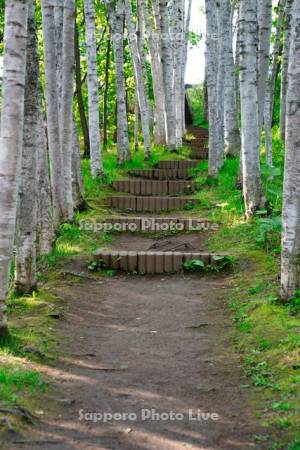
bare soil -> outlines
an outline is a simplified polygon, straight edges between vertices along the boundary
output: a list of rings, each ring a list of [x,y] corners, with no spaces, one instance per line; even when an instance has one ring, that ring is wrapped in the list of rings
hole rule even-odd
[[[33,449],[88,450],[92,449],[149,450],[177,450],[182,449],[229,450],[255,448],[264,449],[262,442],[256,447],[252,436],[264,433],[254,415],[249,391],[242,388],[244,383],[240,358],[233,350],[230,335],[232,327],[225,300],[229,274],[215,275],[180,274],[168,276],[137,276],[123,275],[91,277],[86,272],[85,258],[74,258],[66,265],[65,270],[86,274],[76,282],[63,278],[53,291],[61,297],[65,308],[65,316],[56,324],[61,343],[60,352],[55,367],[48,367],[44,370],[53,388],[42,401],[42,411],[38,423],[23,436],[12,436],[5,449]],[[144,248],[153,244],[153,239],[124,235],[117,238],[116,246],[127,248],[130,241],[134,248]],[[109,419],[107,423],[102,421],[80,420],[80,415],[91,413],[134,414],[132,421],[127,417]],[[187,238],[190,244],[202,246],[195,237],[180,236],[181,241]],[[167,420],[157,420],[156,414],[167,413]],[[141,416],[154,409],[153,420]],[[172,420],[174,413],[180,413],[176,420]]]

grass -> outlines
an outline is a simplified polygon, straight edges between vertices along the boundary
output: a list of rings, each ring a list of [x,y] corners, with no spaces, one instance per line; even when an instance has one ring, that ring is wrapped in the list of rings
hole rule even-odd
[[[293,450],[300,449],[300,293],[288,303],[282,303],[279,298],[280,248],[281,218],[283,167],[283,148],[278,139],[278,131],[274,129],[274,167],[268,172],[263,163],[263,185],[265,194],[269,202],[269,210],[260,212],[255,218],[247,223],[244,218],[244,208],[241,192],[236,186],[236,182],[239,164],[237,160],[227,160],[217,183],[207,182],[207,163],[201,164],[201,172],[197,180],[203,187],[197,195],[200,204],[192,211],[192,215],[200,215],[222,224],[219,230],[208,240],[208,248],[213,251],[224,251],[236,259],[234,275],[230,277],[230,285],[228,302],[235,328],[233,339],[237,351],[243,356],[246,381],[243,387],[257,390],[259,401],[253,404],[261,421],[272,433],[278,434],[278,442],[270,444],[271,449]]]
[[[262,211],[250,221],[245,222],[242,192],[235,186],[240,163],[235,159],[227,159],[217,182],[209,179],[207,175],[207,163],[203,162],[193,173],[201,187],[195,196],[199,199],[199,205],[179,214],[207,218],[221,225],[218,231],[212,234],[207,243],[209,250],[228,253],[234,260],[234,270],[228,277],[228,308],[235,326],[232,339],[237,351],[241,354],[244,362],[245,381],[241,388],[258,391],[253,407],[262,424],[266,426],[271,435],[278,435],[277,442],[269,442],[271,450],[300,450],[300,319],[300,293],[288,303],[283,303],[279,300],[280,246],[283,164],[283,150],[278,131],[274,129],[274,168],[268,169],[264,164],[264,146],[262,146],[262,170],[264,191],[269,203],[268,210]],[[57,241],[53,252],[39,261],[40,281],[46,283],[39,293],[28,297],[17,298],[11,295],[8,305],[11,328],[11,339],[0,348],[0,357],[2,364],[0,371],[0,389],[1,401],[7,405],[18,404],[29,408],[32,404],[47,387],[39,374],[38,363],[50,364],[54,361],[57,350],[57,338],[54,334],[54,319],[50,313],[62,310],[61,302],[50,293],[51,287],[61,275],[64,259],[75,255],[86,255],[87,259],[95,249],[104,244],[111,244],[114,235],[102,232],[97,233],[80,227],[80,221],[97,220],[111,214],[105,204],[105,198],[112,191],[110,185],[116,178],[125,177],[128,169],[152,167],[158,160],[183,158],[186,154],[185,148],[181,155],[170,153],[159,147],[155,147],[150,161],[145,161],[141,151],[134,153],[132,162],[118,167],[115,148],[104,155],[106,177],[103,183],[90,177],[88,162],[83,162],[85,193],[90,209],[75,216],[74,223],[62,225],[58,232]],[[257,442],[268,439],[268,435],[254,437]]]

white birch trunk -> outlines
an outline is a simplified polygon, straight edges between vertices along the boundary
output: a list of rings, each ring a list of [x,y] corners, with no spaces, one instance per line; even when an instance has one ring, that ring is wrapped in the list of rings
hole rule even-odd
[[[187,62],[188,53],[189,37],[190,28],[191,16],[192,4],[193,0],[188,0],[188,4],[185,22],[185,35],[184,39],[183,60],[182,81],[182,120],[183,134],[185,134],[186,130],[185,105],[185,97],[186,93],[185,86],[185,81]]]
[[[72,189],[73,201],[74,209],[79,210],[85,210],[85,202],[83,192],[84,187],[83,185],[83,181],[81,165],[80,148],[78,133],[77,131],[75,122],[73,117],[72,124]]]
[[[87,57],[87,74],[88,96],[89,124],[90,149],[91,161],[91,172],[93,177],[104,177],[103,168],[101,144],[100,130],[99,107],[98,81],[97,74],[97,54],[95,28],[95,15],[94,0],[84,0],[84,9],[85,17],[86,35]]]
[[[176,116],[174,90],[174,64],[172,46],[172,41],[169,28],[169,19],[168,4],[167,0],[159,0],[160,24],[161,40],[161,48],[162,68],[164,85],[166,110],[167,132],[167,144],[170,150],[176,150]]]
[[[268,80],[266,88],[265,98],[264,121],[265,132],[266,158],[266,164],[270,166],[274,165],[273,164],[272,151],[272,131],[271,100],[271,91],[270,80]]]
[[[285,0],[278,0],[278,15],[277,22],[276,33],[273,52],[273,60],[271,73],[270,84],[270,109],[271,107],[270,115],[273,120],[274,103],[275,95],[276,81],[278,72],[279,64],[279,60],[281,45],[281,38],[283,25],[284,13]]]
[[[53,220],[53,213],[51,193],[51,188],[49,175],[48,158],[47,144],[46,131],[41,109],[39,116],[38,153],[38,181],[37,200],[38,204],[37,219],[37,251],[38,255],[46,255],[52,250],[55,239],[55,232]],[[40,108],[42,106],[40,98]]]
[[[5,311],[5,302],[9,287],[10,264],[12,257],[15,226],[18,189],[21,163],[23,136],[24,100],[25,84],[27,27],[28,5],[27,0],[6,0],[5,5],[4,59],[3,64],[3,89],[1,123],[0,181],[0,208],[1,212],[0,219],[0,338],[7,333],[7,325]]]
[[[154,142],[158,145],[166,145],[166,121],[165,96],[163,86],[163,80],[162,67],[160,53],[160,41],[159,36],[160,34],[159,29],[153,29],[151,25],[149,10],[146,0],[141,0],[140,4],[142,11],[145,25],[150,54],[154,96],[155,100],[154,121]]]
[[[36,273],[36,245],[37,213],[37,163],[39,124],[39,115],[42,111],[39,105],[41,94],[40,87],[39,59],[38,46],[35,21],[35,9],[33,0],[30,0],[28,7],[28,21],[27,54],[25,88],[24,115],[23,146],[20,181],[18,196],[17,223],[16,229],[15,286],[16,291],[21,294],[29,294],[36,289],[37,284]]]
[[[182,79],[183,81],[184,58],[184,47],[185,29],[184,24],[185,10],[184,12],[185,4],[184,0],[174,0],[174,70],[174,90],[175,102],[176,124],[176,148],[182,147],[184,130],[183,125],[183,108],[182,104],[183,98],[183,86]]]
[[[238,128],[237,105],[235,83],[235,68],[233,54],[232,16],[231,0],[223,0],[221,7],[223,10],[223,36],[221,36],[222,44],[222,52],[224,56],[224,128],[225,150],[226,155],[231,156],[239,156],[241,147],[240,133]]]
[[[56,1],[46,0],[41,0],[42,9],[43,31],[44,55],[45,85],[45,91],[47,118],[47,125],[48,141],[50,160],[51,185],[54,214],[54,223],[56,228],[67,218],[65,214],[65,191],[63,158],[61,148],[60,118],[59,109],[58,88],[57,69],[56,40],[55,38],[56,32],[54,12],[54,6],[57,4]]]
[[[130,0],[125,0],[125,13],[128,32],[129,43],[133,66],[137,92],[140,111],[141,119],[141,124],[144,141],[144,149],[146,158],[149,158],[151,149],[150,122],[148,103],[145,90],[143,74],[142,64],[138,49],[138,45],[134,21],[133,22],[132,10]]]
[[[262,129],[264,113],[264,105],[266,94],[266,87],[268,78],[269,70],[270,48],[270,44],[272,25],[272,0],[258,0],[258,13],[259,33],[258,56],[258,103],[259,125],[260,132]]]
[[[284,34],[283,51],[282,62],[281,85],[281,89],[280,112],[280,126],[281,136],[283,140],[285,140],[286,124],[286,113],[287,91],[288,85],[287,85],[289,61],[290,49],[291,21],[292,18],[291,13],[292,5],[294,0],[286,0],[285,9],[285,21]]]
[[[287,107],[286,134],[286,151],[285,172],[283,201],[283,221],[282,244],[282,263],[281,276],[282,298],[287,299],[293,297],[300,288],[300,187],[299,178],[300,180],[300,144],[299,140],[300,120],[300,2],[294,1],[292,12],[292,19],[289,62],[288,75]]]
[[[242,159],[243,185],[243,189],[246,213],[246,217],[250,218],[261,205],[262,201],[262,193],[260,173],[260,140],[258,112],[257,65],[258,41],[257,0],[242,0],[240,12],[240,86],[241,108],[241,117],[242,125],[241,129],[242,145],[242,149],[241,153]]]
[[[209,176],[216,177],[223,162],[223,149],[222,145],[223,125],[223,121],[220,115],[220,108],[218,96],[219,92],[219,84],[220,80],[218,74],[219,67],[218,60],[219,62],[218,29],[218,21],[217,4],[215,0],[206,0],[205,4],[206,8],[206,30],[207,35],[206,40],[206,71],[208,96],[209,118]]]
[[[74,209],[73,207],[72,186],[72,133],[73,129],[72,125],[73,117],[73,103],[74,81],[75,49],[75,0],[64,0],[63,31],[63,50],[62,73],[62,97],[63,101],[61,103],[61,144],[64,168],[65,196],[65,206],[66,204],[65,216],[68,221],[72,221]]]
[[[124,34],[124,9],[123,0],[118,0],[116,11],[113,3],[109,2],[107,5],[110,24],[112,31],[112,37],[114,53],[114,58],[116,77],[117,103],[117,142],[119,163],[123,163],[131,158],[129,141],[126,97],[124,71],[124,42],[123,38]]]

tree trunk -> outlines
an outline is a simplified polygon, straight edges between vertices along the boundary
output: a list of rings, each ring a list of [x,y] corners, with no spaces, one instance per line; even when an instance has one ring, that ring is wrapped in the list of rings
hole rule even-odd
[[[83,158],[90,158],[90,149],[89,132],[87,120],[85,111],[84,104],[82,89],[81,64],[80,56],[79,35],[78,28],[76,25],[75,32],[75,59],[76,89],[76,93],[79,113],[84,142],[84,153]]]
[[[235,70],[233,54],[232,18],[231,0],[224,0],[221,7],[223,10],[223,36],[221,37],[222,43],[222,52],[224,56],[224,127],[225,149],[226,156],[239,156],[241,147],[240,133],[238,127],[237,106],[235,84]]]
[[[184,58],[185,26],[184,18],[185,16],[185,2],[181,0],[174,0],[174,35],[175,39],[174,52],[174,93],[175,103],[176,125],[176,148],[182,147],[184,130],[183,123],[183,107],[182,103],[184,98],[183,94],[184,92],[183,80]]]
[[[246,217],[249,218],[258,210],[262,202],[262,193],[260,173],[260,139],[258,113],[257,62],[258,45],[257,36],[258,32],[257,9],[257,0],[242,0],[240,8],[240,76],[241,116],[242,125],[241,129],[242,141],[242,153],[243,188],[246,212]]]
[[[174,98],[174,63],[171,39],[169,28],[169,21],[168,4],[167,0],[159,0],[160,24],[161,40],[161,47],[162,67],[164,86],[166,110],[167,132],[167,144],[170,150],[176,150],[176,114]]]
[[[39,128],[41,109],[39,104],[41,96],[41,91],[39,67],[39,59],[38,46],[35,21],[35,9],[33,0],[30,0],[28,8],[28,22],[27,53],[24,108],[24,120],[23,143],[21,170],[18,198],[16,237],[15,278],[15,288],[18,293],[23,294],[29,294],[37,288],[36,269],[36,239],[37,217],[37,156],[40,130]]]
[[[13,244],[15,228],[17,199],[21,164],[23,136],[24,100],[25,84],[26,56],[28,2],[24,0],[6,0],[5,5],[4,59],[3,64],[3,90],[1,124],[0,190],[0,208],[1,212],[0,219],[0,338],[7,334],[7,325],[5,311],[5,302],[9,287],[10,264],[13,252]]]
[[[185,95],[186,97],[185,80],[188,54],[189,36],[191,18],[192,2],[194,0],[188,0],[188,4],[186,17],[184,27],[185,27],[184,31],[185,31],[184,41],[183,58],[182,83],[182,120],[183,134],[185,134],[186,130],[185,106]],[[185,1],[184,3],[184,8],[185,6]]]
[[[72,139],[73,103],[74,81],[74,73],[75,53],[74,55],[75,44],[74,40],[75,36],[75,0],[64,0],[63,31],[63,50],[62,73],[62,97],[63,101],[61,103],[61,143],[64,168],[65,194],[65,203],[66,207],[65,214],[65,218],[70,222],[73,218],[74,209],[73,207],[72,184]]]
[[[86,31],[87,63],[87,69],[88,73],[87,78],[88,91],[89,127],[91,161],[91,172],[93,178],[99,177],[103,177],[103,167],[101,147],[100,131],[99,108],[98,80],[97,75],[97,54],[95,28],[95,17],[94,0],[84,0],[84,7]]]
[[[75,123],[74,119],[73,117],[72,124],[72,190],[74,209],[82,211],[86,209],[86,203],[84,199],[83,190],[83,179],[82,175],[81,162],[79,141],[78,134]]]
[[[109,81],[110,60],[111,50],[111,34],[109,34],[107,45],[106,55],[105,74],[104,90],[103,103],[103,144],[105,148],[107,147],[108,139],[108,128],[107,130],[108,124],[108,103]],[[116,32],[115,29],[114,32]]]
[[[111,29],[115,31],[112,34],[114,54],[114,58],[116,77],[117,103],[117,137],[118,159],[120,164],[131,158],[130,151],[128,129],[127,106],[125,86],[124,69],[124,13],[125,15],[124,9],[123,0],[118,0],[117,8],[114,7],[113,3],[109,2],[107,4],[109,18]]]
[[[151,24],[148,6],[146,0],[141,0],[140,7],[141,7],[145,25],[150,53],[154,96],[155,101],[154,120],[154,141],[156,145],[166,145],[166,121],[165,96],[163,86],[163,80],[162,67],[160,55],[160,50],[159,29],[152,29]]]
[[[285,23],[284,32],[283,53],[282,62],[281,85],[281,90],[280,113],[280,126],[281,136],[283,140],[285,140],[286,124],[286,115],[287,91],[288,85],[287,85],[289,61],[290,49],[291,21],[292,18],[291,13],[292,6],[294,0],[286,0],[285,11]]]
[[[264,105],[266,94],[266,89],[269,71],[270,48],[270,44],[272,25],[272,0],[258,0],[258,13],[259,33],[258,56],[258,103],[259,125],[259,129],[261,133],[263,123],[264,111]]]
[[[50,159],[51,186],[54,212],[54,222],[56,229],[66,218],[64,215],[65,207],[64,209],[65,198],[64,189],[65,187],[63,175],[63,159],[61,149],[61,137],[59,121],[59,111],[58,88],[57,72],[56,67],[56,52],[54,36],[56,35],[56,30],[54,16],[54,2],[50,0],[41,0],[42,8],[44,55],[45,85],[45,92],[47,116],[47,124],[48,140]]]
[[[206,8],[206,26],[207,30],[206,49],[206,76],[208,96],[209,118],[209,175],[216,178],[219,170],[223,163],[223,149],[222,145],[223,125],[223,121],[220,115],[219,99],[218,98],[219,91],[218,84],[219,80],[218,73],[219,68],[218,61],[219,52],[218,43],[218,39],[216,39],[215,34],[218,29],[217,4],[215,0],[206,0],[205,4]]]
[[[282,27],[283,29],[284,10],[285,0],[278,0],[278,15],[275,40],[273,51],[273,59],[271,75],[270,82],[270,115],[273,122],[274,101],[275,97],[276,82],[279,69],[279,57],[281,53],[282,49],[281,43]]]
[[[139,106],[141,118],[142,134],[143,132],[145,154],[146,158],[149,158],[151,149],[150,126],[150,121],[148,104],[148,100],[146,96],[143,74],[142,62],[139,54],[138,47],[135,25],[133,19],[131,5],[130,0],[125,0],[125,12],[126,20],[129,36],[129,43],[131,55],[133,63],[135,79],[138,97]]]
[[[37,251],[38,255],[46,255],[52,250],[55,239],[55,232],[54,228],[52,207],[51,190],[49,173],[47,144],[45,124],[41,109],[39,117],[38,150],[38,177],[37,184],[38,182],[37,199],[38,204],[37,219]],[[40,100],[40,107],[42,107],[41,98]]]
[[[299,140],[300,118],[300,5],[298,1],[294,1],[291,14],[292,19],[288,76],[287,106],[286,131],[286,151],[283,208],[282,256],[281,282],[282,294],[282,298],[286,300],[294,296],[300,288],[300,186],[299,182],[300,166],[300,145]]]

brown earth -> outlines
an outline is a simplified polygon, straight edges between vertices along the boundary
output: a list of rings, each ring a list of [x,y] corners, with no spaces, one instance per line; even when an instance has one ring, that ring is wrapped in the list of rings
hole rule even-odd
[[[68,449],[173,450],[182,449],[229,450],[254,448],[263,449],[263,444],[254,445],[253,436],[264,432],[254,418],[248,391],[241,387],[244,383],[240,358],[233,351],[230,336],[232,326],[224,299],[230,275],[204,275],[138,276],[122,275],[93,277],[85,271],[86,263],[83,258],[73,258],[66,266],[64,270],[84,275],[76,283],[63,279],[53,290],[61,298],[66,311],[64,317],[58,324],[57,330],[61,343],[57,366],[44,369],[55,390],[43,400],[41,421],[23,437],[12,436],[5,449]],[[136,420],[109,418],[107,423],[80,420],[80,412],[135,414]],[[155,239],[135,236],[131,242],[136,247],[145,248],[155,243]],[[156,414],[169,413],[167,420],[143,420],[142,412],[152,410]],[[131,238],[125,235],[116,240],[116,247],[127,248]],[[192,235],[180,237],[190,244],[202,247],[201,242]],[[174,413],[182,414],[175,420],[171,420]]]

